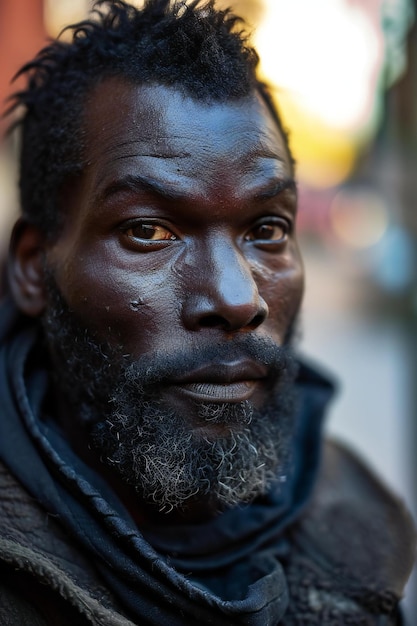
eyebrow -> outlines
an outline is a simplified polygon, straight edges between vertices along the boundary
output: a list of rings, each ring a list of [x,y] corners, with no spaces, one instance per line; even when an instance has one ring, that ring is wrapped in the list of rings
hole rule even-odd
[[[153,179],[139,174],[129,174],[110,184],[101,192],[98,193],[95,199],[97,202],[101,202],[121,191],[148,192],[165,199],[170,200],[180,200],[184,195],[182,192],[176,191]]]
[[[167,200],[180,200],[184,198],[184,192],[174,190],[159,182],[154,179],[138,174],[129,174],[114,182],[109,184],[102,192],[99,192],[95,198],[96,203],[100,203],[119,192],[127,191],[142,192],[149,192],[154,195]],[[254,200],[265,200],[273,198],[277,196],[288,189],[296,192],[297,188],[296,181],[292,178],[284,178],[275,180],[273,184],[254,194]]]
[[[289,177],[276,180],[274,182],[272,185],[262,190],[255,194],[255,199],[265,200],[273,198],[277,196],[286,190],[297,192],[297,184],[295,179]]]

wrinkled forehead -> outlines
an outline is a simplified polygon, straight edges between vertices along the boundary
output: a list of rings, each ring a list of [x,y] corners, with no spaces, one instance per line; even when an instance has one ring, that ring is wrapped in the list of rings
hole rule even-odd
[[[239,161],[243,168],[247,161],[270,160],[276,168],[281,163],[287,174],[291,167],[285,140],[275,120],[262,97],[256,91],[245,98],[223,102],[210,102],[200,101],[183,94],[179,89],[160,85],[134,85],[112,77],[95,88],[88,100],[86,110],[87,163],[99,161],[104,165],[131,158],[157,159],[181,161],[189,166],[207,168],[217,159]]]

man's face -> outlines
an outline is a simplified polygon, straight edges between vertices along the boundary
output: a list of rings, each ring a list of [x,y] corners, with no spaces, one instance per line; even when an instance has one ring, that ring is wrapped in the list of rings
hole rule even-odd
[[[246,339],[282,347],[290,333],[300,305],[303,283],[302,267],[295,237],[296,198],[290,162],[282,135],[259,95],[231,102],[206,104],[193,100],[174,89],[161,86],[134,86],[111,78],[97,87],[86,104],[86,168],[67,195],[65,226],[57,241],[48,249],[47,262],[62,297],[79,322],[98,340],[119,349],[132,360],[170,359],[177,353],[211,354],[209,361],[200,361],[191,369],[170,371],[169,378],[158,387],[158,402],[168,409],[192,416],[199,405],[248,406],[259,411],[275,392],[268,364],[255,356],[256,351],[240,349]],[[225,426],[216,419],[210,427],[190,418],[187,427],[197,437],[225,436]]]

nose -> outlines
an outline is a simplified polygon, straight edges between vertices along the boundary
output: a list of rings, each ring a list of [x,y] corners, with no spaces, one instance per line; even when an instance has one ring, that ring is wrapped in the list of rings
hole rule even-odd
[[[260,294],[249,264],[240,251],[229,241],[221,241],[217,238],[208,251],[206,247],[204,253],[198,256],[198,264],[194,269],[192,283],[187,286],[187,294],[182,311],[184,325],[191,330],[199,330],[205,328],[217,328],[227,331],[252,330],[258,327],[267,318],[268,312],[267,304]]]

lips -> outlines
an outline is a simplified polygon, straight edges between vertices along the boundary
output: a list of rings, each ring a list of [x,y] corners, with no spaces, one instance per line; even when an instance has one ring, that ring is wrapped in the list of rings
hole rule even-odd
[[[252,394],[256,386],[256,381],[251,380],[249,381],[239,381],[232,383],[224,384],[206,383],[195,383],[180,385],[179,386],[183,392],[197,399],[202,400],[218,402],[239,402],[248,399]]]
[[[251,361],[238,361],[231,363],[212,363],[201,367],[179,378],[172,380],[171,386],[180,392],[198,401],[225,402],[238,402],[246,400],[252,395],[258,386],[259,381],[267,377],[267,368],[262,364]]]

